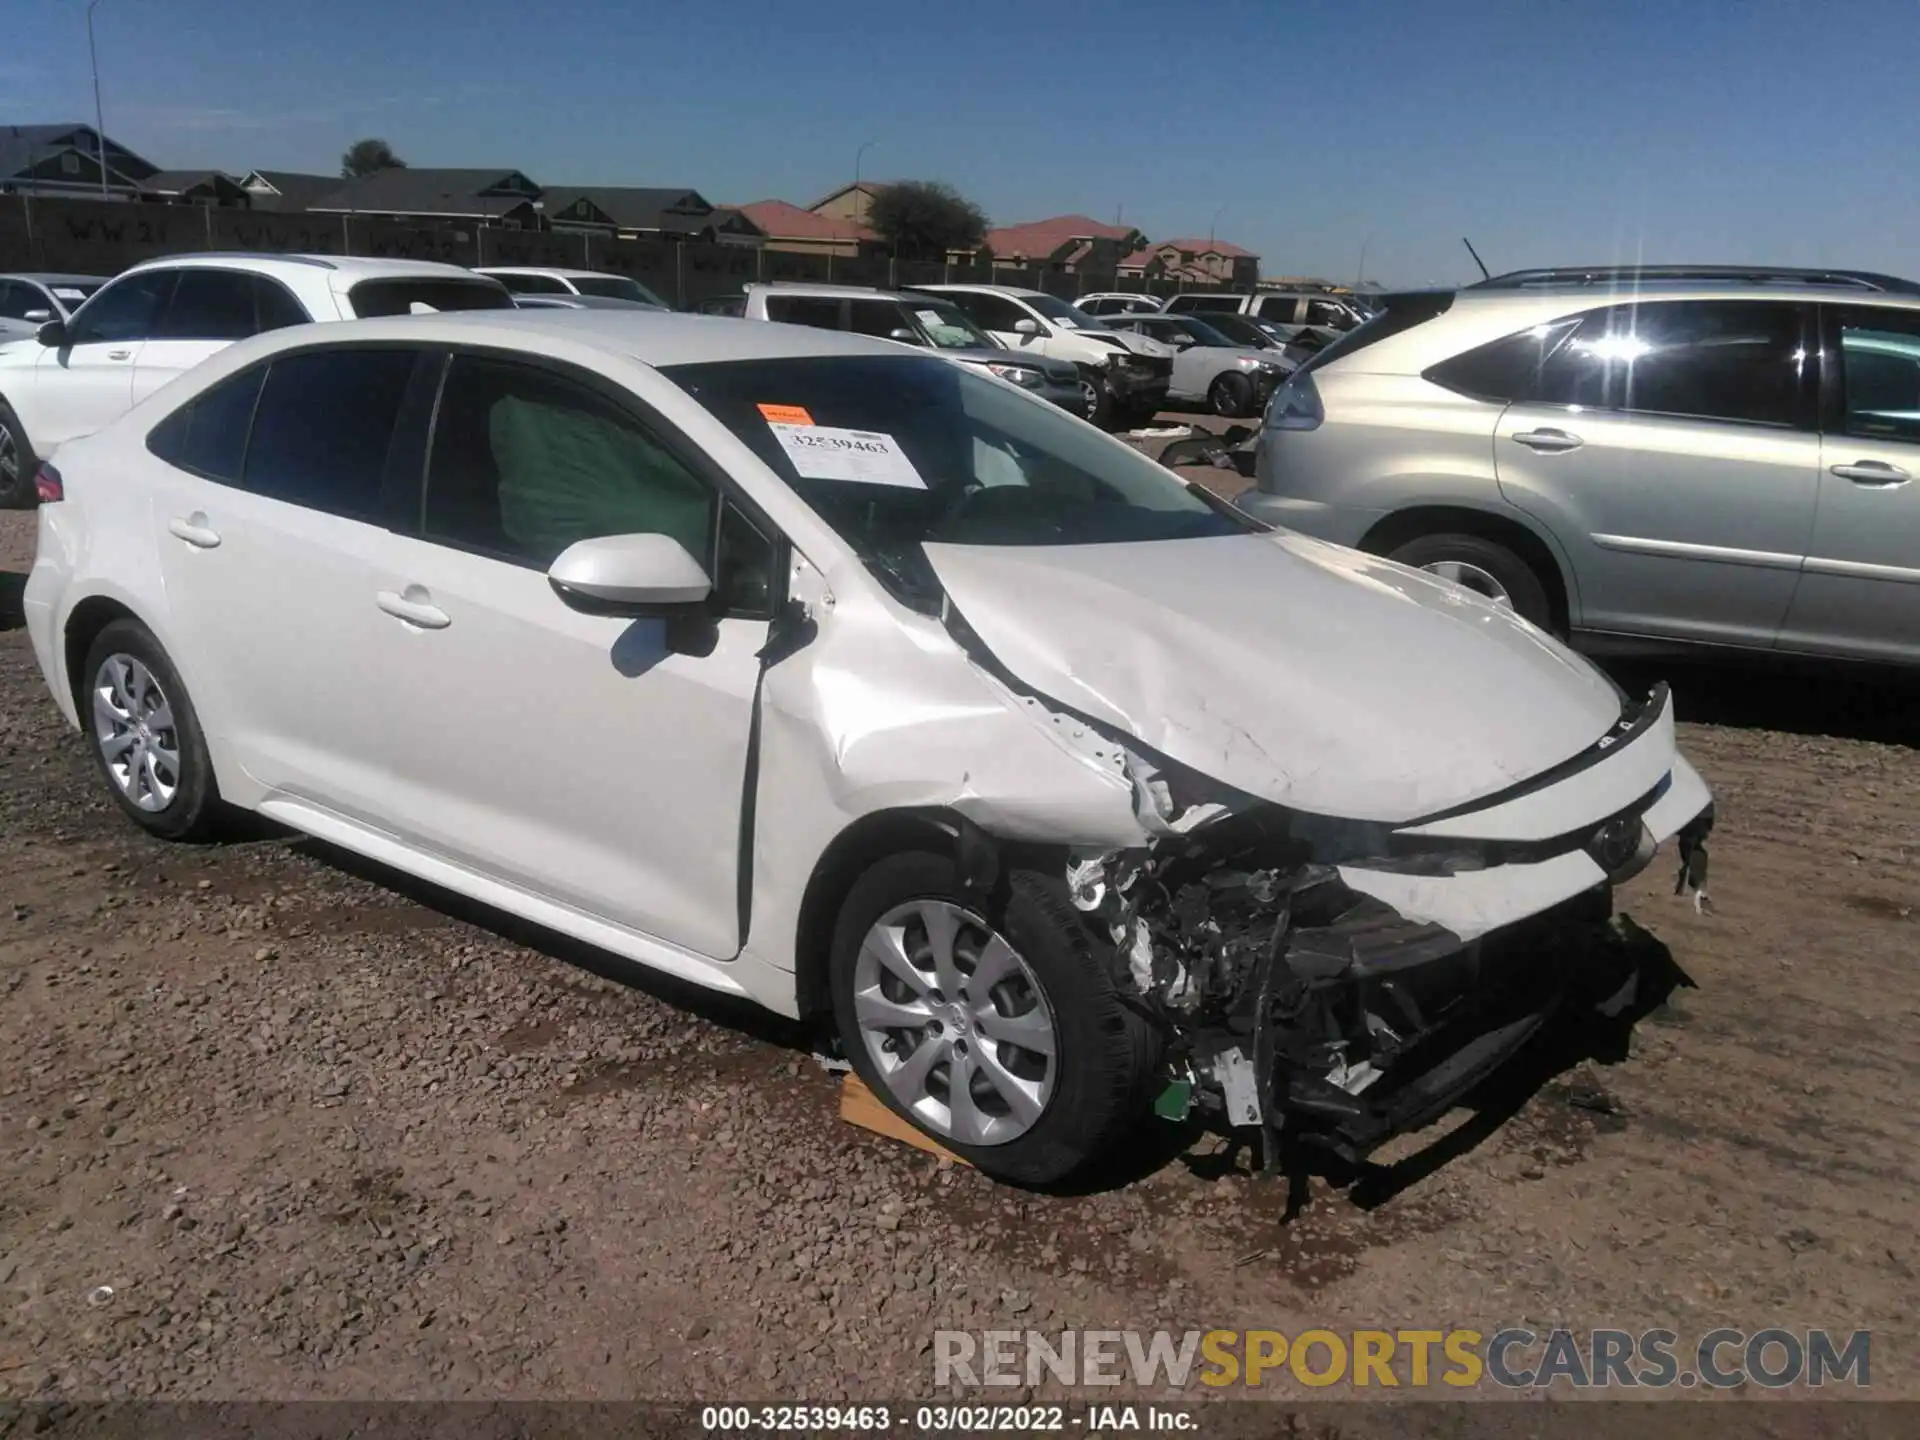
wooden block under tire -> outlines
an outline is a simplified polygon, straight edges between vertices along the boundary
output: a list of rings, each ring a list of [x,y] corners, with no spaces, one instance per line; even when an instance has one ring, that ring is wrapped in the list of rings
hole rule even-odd
[[[840,1100],[840,1117],[847,1122],[900,1141],[933,1155],[964,1165],[971,1163],[943,1146],[900,1117],[867,1087],[857,1074],[848,1073],[842,1081]]]

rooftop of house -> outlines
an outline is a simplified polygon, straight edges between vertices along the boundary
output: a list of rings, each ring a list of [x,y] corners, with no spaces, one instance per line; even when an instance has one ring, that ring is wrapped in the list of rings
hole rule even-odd
[[[705,221],[717,209],[695,190],[685,187],[637,187],[552,185],[544,193],[544,209],[550,217],[558,216],[584,202],[608,221],[623,229],[673,229],[673,219],[697,218]]]
[[[309,209],[393,214],[500,215],[541,197],[541,188],[517,170],[483,169],[434,169],[394,167],[342,182],[334,191],[312,200]]]
[[[824,216],[781,200],[770,199],[733,207],[771,238],[820,241],[869,241],[878,239],[878,234],[862,223]]]
[[[1070,214],[988,230],[983,245],[997,256],[1005,257],[1018,255],[1036,259],[1050,256],[1070,242],[1102,239],[1119,242],[1131,241],[1138,233],[1133,227],[1106,224],[1084,215]]]

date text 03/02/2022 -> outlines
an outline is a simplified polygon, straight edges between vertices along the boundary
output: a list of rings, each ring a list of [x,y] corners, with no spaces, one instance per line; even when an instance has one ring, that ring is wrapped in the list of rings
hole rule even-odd
[[[775,1404],[704,1406],[700,1413],[701,1430],[716,1433],[763,1433],[836,1431],[877,1433],[894,1430],[931,1434],[1073,1432],[1096,1434],[1133,1431],[1192,1432],[1200,1428],[1196,1414],[1187,1408],[1119,1403],[1072,1406],[1057,1404],[994,1405],[957,1403],[912,1406]]]

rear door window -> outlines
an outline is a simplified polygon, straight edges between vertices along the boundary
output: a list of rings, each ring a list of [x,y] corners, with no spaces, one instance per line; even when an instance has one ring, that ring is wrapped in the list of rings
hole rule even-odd
[[[254,412],[244,463],[243,485],[253,493],[352,519],[371,520],[379,516],[388,449],[418,356],[414,350],[341,348],[293,354],[272,361]]]
[[[361,280],[348,291],[349,304],[354,316],[366,318],[417,313],[416,305],[430,312],[515,308],[511,296],[499,283],[478,277],[469,281],[431,277],[405,277]]]
[[[769,295],[765,305],[767,318],[772,321],[832,330],[841,330],[841,300],[826,297]]]
[[[854,300],[849,303],[849,329],[854,333],[881,338],[893,338],[893,331],[904,330],[914,334],[913,324],[896,302],[881,300]]]
[[[256,299],[251,276],[241,272],[206,269],[183,269],[168,306],[153,338],[186,340],[231,341],[245,338],[257,332]]]
[[[964,313],[985,330],[1012,333],[1020,320],[1033,318],[1026,309],[1007,297],[995,294],[974,292],[943,292],[942,298],[952,301]]]
[[[1678,301],[1611,306],[1586,314],[1576,331],[1543,362],[1536,398],[1545,403],[1736,422],[1787,425],[1812,423],[1804,311],[1793,302],[1737,301]]]

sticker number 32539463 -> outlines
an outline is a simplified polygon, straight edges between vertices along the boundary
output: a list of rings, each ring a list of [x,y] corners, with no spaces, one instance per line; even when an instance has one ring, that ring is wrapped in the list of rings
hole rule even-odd
[[[771,423],[769,427],[801,478],[848,481],[925,490],[928,486],[890,434],[814,425],[803,426]]]

